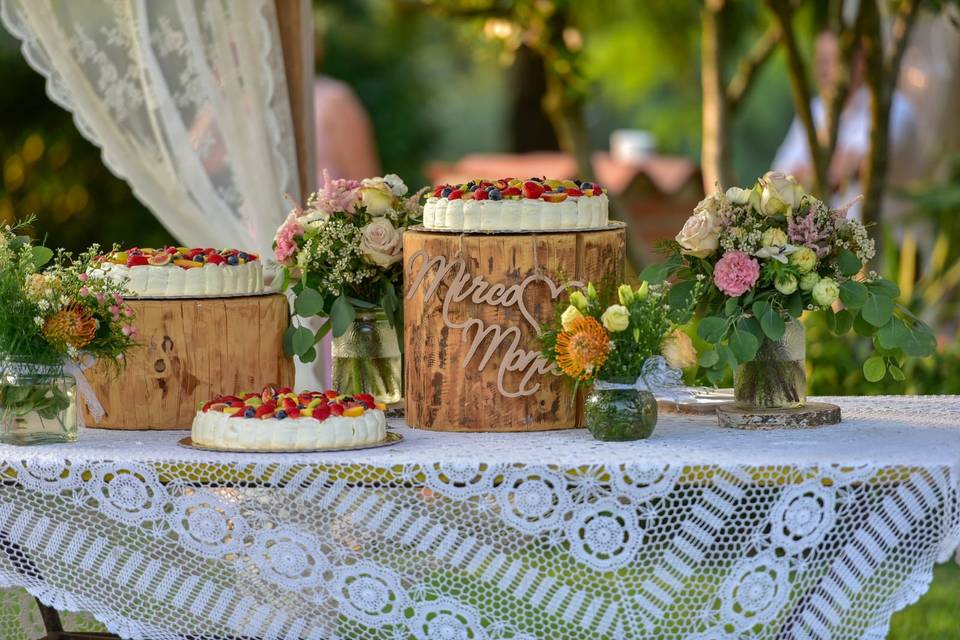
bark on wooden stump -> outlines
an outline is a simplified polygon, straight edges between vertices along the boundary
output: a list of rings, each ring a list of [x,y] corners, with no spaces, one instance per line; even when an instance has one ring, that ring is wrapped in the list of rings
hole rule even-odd
[[[84,405],[86,425],[97,428],[138,430],[190,428],[198,405],[218,394],[232,394],[245,390],[258,390],[267,384],[292,387],[294,383],[293,361],[283,355],[282,337],[289,323],[289,308],[285,295],[210,299],[128,300],[136,315],[136,325],[142,337],[141,344],[128,353],[126,367],[118,377],[106,363],[99,363],[86,374],[107,414],[100,423],[95,423]]]
[[[803,429],[838,424],[841,420],[841,410],[839,406],[828,403],[811,402],[802,407],[791,409],[752,410],[740,409],[734,403],[717,408],[717,415],[720,426],[724,427],[750,430]]]
[[[447,431],[533,431],[579,427],[581,406],[572,393],[572,385],[552,373],[539,373],[544,361],[538,360],[540,348],[535,338],[539,325],[554,318],[555,300],[562,295],[562,284],[573,281],[617,284],[622,278],[625,253],[625,232],[621,226],[606,231],[530,234],[456,234],[409,231],[404,234],[405,284],[405,362],[406,418],[411,427]]]

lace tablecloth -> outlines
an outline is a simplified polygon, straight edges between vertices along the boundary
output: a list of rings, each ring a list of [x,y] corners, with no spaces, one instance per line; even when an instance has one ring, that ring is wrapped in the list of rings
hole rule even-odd
[[[530,434],[449,434],[420,432],[393,424],[406,440],[395,447],[339,453],[255,455],[204,453],[176,446],[183,433],[86,431],[76,445],[0,449],[3,481],[0,506],[0,587],[21,587],[59,610],[91,612],[107,629],[123,637],[157,640],[191,638],[458,640],[641,638],[732,640],[742,638],[885,638],[891,614],[917,600],[931,582],[933,564],[947,559],[960,541],[960,397],[888,398],[839,398],[846,419],[841,425],[806,431],[750,432],[723,430],[710,418],[662,416],[651,440],[627,443],[596,443],[584,430]]]

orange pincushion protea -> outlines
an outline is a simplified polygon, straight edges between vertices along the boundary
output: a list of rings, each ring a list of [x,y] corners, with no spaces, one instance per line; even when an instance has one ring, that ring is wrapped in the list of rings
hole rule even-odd
[[[97,327],[96,321],[89,311],[78,304],[73,303],[58,311],[45,322],[43,329],[44,336],[52,342],[58,342],[67,344],[77,349],[81,349],[92,341],[95,335]]]
[[[589,379],[605,362],[609,354],[610,346],[608,334],[601,324],[595,319],[591,317],[582,317],[573,321],[569,331],[562,331],[557,337],[556,345],[557,363],[561,370],[570,377],[583,380]]]

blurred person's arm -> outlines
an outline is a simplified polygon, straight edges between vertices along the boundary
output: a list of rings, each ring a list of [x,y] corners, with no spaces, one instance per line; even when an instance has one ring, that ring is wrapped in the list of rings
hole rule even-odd
[[[337,85],[315,93],[316,100],[323,100],[322,107],[316,108],[316,129],[318,146],[322,145],[327,153],[318,155],[327,157],[334,166],[330,167],[317,166],[320,175],[325,167],[333,174],[345,178],[358,180],[369,177],[380,175],[381,168],[371,123],[365,109],[349,87],[338,82]]]

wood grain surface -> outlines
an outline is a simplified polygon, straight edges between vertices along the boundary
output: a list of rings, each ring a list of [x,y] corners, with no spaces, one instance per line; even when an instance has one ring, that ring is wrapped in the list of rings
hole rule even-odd
[[[136,315],[136,325],[142,337],[140,344],[128,353],[126,366],[118,376],[106,363],[99,363],[86,374],[106,412],[104,419],[95,425],[85,406],[84,413],[87,426],[97,428],[138,430],[159,429],[190,429],[198,405],[218,394],[233,394],[246,390],[258,390],[267,384],[292,387],[294,383],[294,362],[283,355],[282,338],[289,322],[289,308],[285,295],[211,299],[128,300]]]
[[[515,389],[521,387],[525,371],[507,371],[498,386],[499,367],[510,347],[501,344],[481,370],[477,366],[486,351],[486,341],[464,367],[476,330],[448,327],[475,317],[487,327],[520,328],[520,350],[539,352],[535,329],[518,307],[474,302],[472,295],[450,303],[447,323],[443,320],[443,303],[455,274],[448,273],[432,296],[426,295],[437,274],[432,270],[415,289],[412,276],[410,260],[422,252],[431,258],[444,256],[450,263],[462,257],[470,278],[481,277],[487,284],[518,285],[532,275],[544,275],[558,285],[570,281],[589,282],[618,281],[622,280],[626,237],[623,229],[601,231],[539,234],[488,235],[450,234],[410,231],[404,233],[405,279],[405,379],[406,419],[412,427],[445,431],[530,431],[573,428],[580,425],[581,402],[573,397],[571,386],[555,374],[537,375],[533,380],[541,385],[534,395],[506,398],[500,388]],[[539,325],[554,318],[554,303],[548,283],[537,281],[525,288],[524,304]]]

